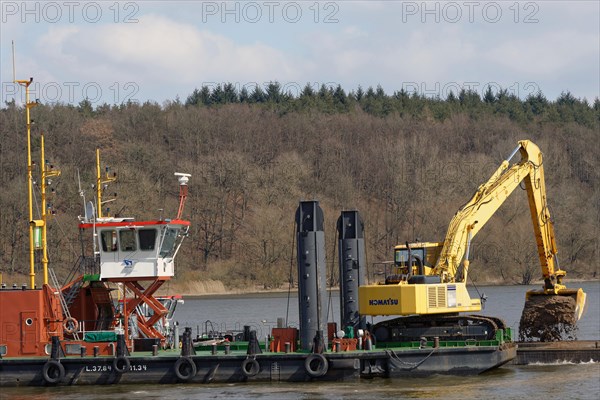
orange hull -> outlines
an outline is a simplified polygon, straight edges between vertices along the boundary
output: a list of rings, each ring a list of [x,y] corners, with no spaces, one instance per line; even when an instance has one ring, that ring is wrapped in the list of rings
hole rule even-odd
[[[0,289],[0,346],[6,346],[6,357],[33,356],[46,356],[49,352],[51,336],[63,337],[62,314],[58,299],[50,286],[44,285],[42,289],[28,289],[24,290],[12,289]]]

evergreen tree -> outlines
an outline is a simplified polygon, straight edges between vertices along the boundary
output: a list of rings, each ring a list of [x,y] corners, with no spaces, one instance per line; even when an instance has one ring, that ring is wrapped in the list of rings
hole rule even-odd
[[[264,92],[260,86],[256,85],[254,88],[250,97],[250,102],[253,103],[261,103],[265,102],[266,97]]]
[[[548,106],[548,101],[544,95],[539,91],[534,95],[532,94],[528,95],[524,103],[525,108],[532,112],[533,115],[539,115],[543,114],[546,110]]]
[[[456,103],[458,100],[456,96],[452,90],[448,93],[448,95],[446,99],[447,102],[453,104],[451,103]]]
[[[211,102],[214,104],[225,104],[225,93],[222,88],[220,84],[213,89],[213,90],[211,94]]]
[[[266,89],[266,93],[265,100],[269,102],[276,103],[280,103],[282,100],[281,85],[277,82],[269,82],[269,83]]]
[[[333,94],[333,97],[336,102],[337,103],[343,105],[347,104],[347,97],[345,92],[342,87],[338,84]]]
[[[491,86],[489,84],[483,98],[484,102],[488,104],[493,104],[495,101],[495,97],[492,91]]]
[[[365,98],[369,99],[371,98],[375,98],[375,92],[371,86],[367,89],[366,95],[365,93]]]
[[[250,96],[246,87],[244,85],[241,90],[239,94],[239,102],[244,103],[248,103],[250,100]]]
[[[330,92],[326,85],[324,84],[322,84],[320,88],[318,93],[318,97],[322,100],[327,100],[330,96]]]
[[[303,89],[300,95],[300,97],[313,97],[314,95],[314,91],[310,84],[308,82]]]
[[[199,93],[199,99],[201,103],[207,106],[211,104],[211,96],[209,87],[205,85],[203,85]]]
[[[235,103],[239,102],[239,99],[234,86],[232,83],[226,83],[223,88],[223,98],[225,103]]]
[[[361,86],[359,84],[355,97],[355,99],[359,102],[363,99],[364,95],[364,92]]]
[[[81,115],[85,117],[90,117],[94,115],[94,112],[92,104],[87,97],[81,101],[78,105],[78,109]]]

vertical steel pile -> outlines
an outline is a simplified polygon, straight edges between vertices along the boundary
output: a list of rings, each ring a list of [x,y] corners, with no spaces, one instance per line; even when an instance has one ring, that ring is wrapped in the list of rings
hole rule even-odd
[[[300,333],[300,346],[301,350],[321,352],[317,349],[313,349],[313,341],[318,334],[323,338],[325,349],[327,345],[327,335],[325,334],[327,325],[326,316],[326,310],[322,305],[326,298],[326,266],[325,239],[323,227],[324,221],[323,212],[317,201],[301,201],[295,216],[297,228],[297,258],[298,270]]]
[[[359,286],[366,283],[365,273],[366,269],[366,262],[364,236],[364,227],[358,211],[343,211],[337,222],[337,226],[339,242],[339,266],[340,294],[341,328],[347,330],[350,326],[352,333],[358,329],[364,329],[366,325],[365,317],[359,316],[358,291]]]

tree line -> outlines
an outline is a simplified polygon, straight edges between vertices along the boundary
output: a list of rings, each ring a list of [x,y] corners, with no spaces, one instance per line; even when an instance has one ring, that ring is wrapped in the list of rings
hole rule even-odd
[[[388,95],[379,84],[374,90],[371,86],[365,91],[361,86],[347,93],[339,84],[336,86],[323,84],[317,89],[307,83],[296,96],[277,82],[269,82],[264,88],[259,85],[252,85],[250,90],[245,86],[239,89],[232,83],[217,84],[212,86],[204,85],[199,89],[195,89],[186,99],[185,105],[216,106],[226,104],[264,104],[273,106],[280,112],[314,110],[327,113],[344,113],[359,108],[372,115],[382,117],[395,113],[411,116],[429,116],[434,119],[442,121],[456,114],[466,112],[473,117],[485,114],[493,114],[504,115],[517,122],[524,122],[536,119],[549,122],[574,122],[590,127],[598,123],[600,111],[600,99],[596,98],[592,105],[585,99],[578,98],[568,91],[564,92],[554,101],[548,100],[541,91],[529,94],[523,100],[508,89],[493,90],[489,84],[482,95],[472,89],[462,89],[456,93],[450,89],[445,99],[439,96],[428,96],[416,91],[412,92],[402,89]]]

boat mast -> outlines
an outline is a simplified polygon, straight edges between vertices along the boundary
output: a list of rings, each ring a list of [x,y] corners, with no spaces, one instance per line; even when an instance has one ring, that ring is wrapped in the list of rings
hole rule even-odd
[[[107,180],[102,181],[100,158],[100,149],[96,149],[96,159],[97,179],[96,183],[97,197],[97,214],[98,218],[103,218],[102,211],[102,204],[103,206],[102,195],[103,185],[112,182],[116,180],[116,174],[109,176],[108,166],[106,169],[105,178]],[[104,202],[105,203],[110,202],[115,200],[111,199]]]
[[[16,77],[14,63],[14,41],[12,42],[13,58],[13,82],[25,87],[25,100],[27,128],[27,147],[28,199],[29,225],[29,243],[30,265],[30,288],[35,288],[35,259],[34,230],[34,226],[37,226],[38,222],[33,220],[33,189],[32,168],[31,145],[31,128],[30,109],[36,106],[38,102],[29,102],[29,87],[33,81],[33,77],[30,77],[29,80],[17,80]]]
[[[54,169],[52,165],[47,163],[45,159],[45,154],[44,135],[42,132],[40,137],[41,155],[41,203],[42,233],[41,238],[42,258],[42,262],[44,278],[44,284],[48,284],[48,267],[47,244],[47,214],[48,216],[47,207],[46,196],[47,178],[56,177],[60,175],[60,171]]]

